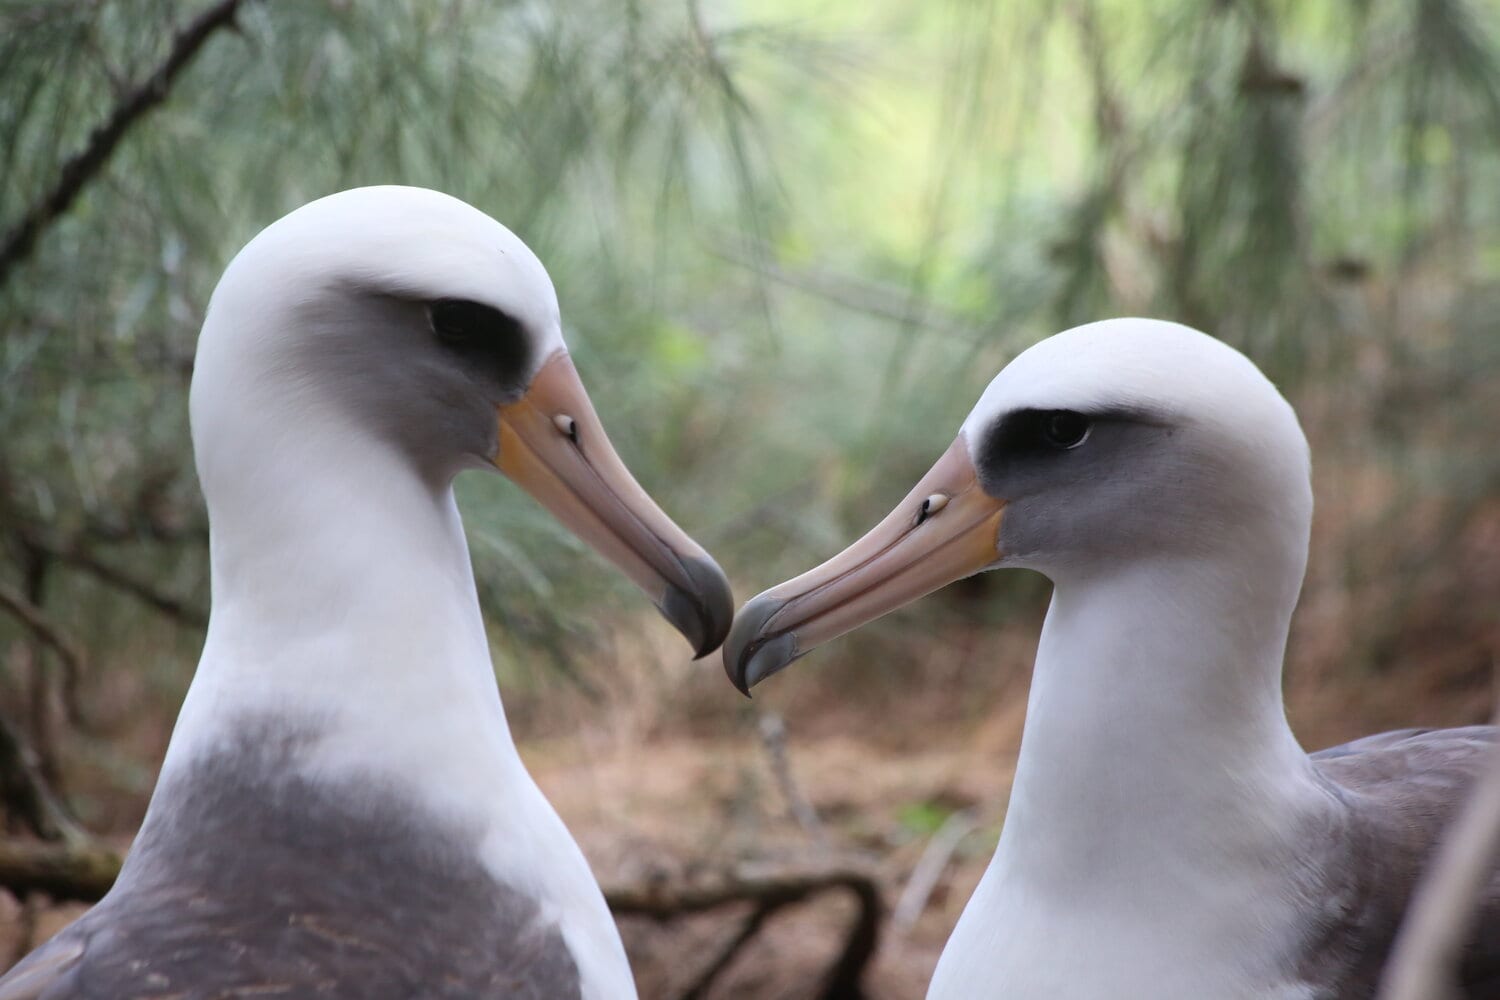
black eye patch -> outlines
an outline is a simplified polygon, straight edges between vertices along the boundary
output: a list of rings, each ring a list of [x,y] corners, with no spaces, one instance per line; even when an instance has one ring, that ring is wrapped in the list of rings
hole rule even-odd
[[[531,346],[522,323],[512,316],[491,306],[469,300],[445,299],[428,304],[428,314],[432,330],[440,344],[464,358],[467,363],[509,385],[519,384],[527,371],[531,353]]]
[[[1139,460],[1141,448],[1155,448],[1161,436],[1170,437],[1177,420],[1170,414],[1141,408],[1117,405],[1082,411],[1062,409],[1018,409],[1006,413],[989,426],[975,452],[975,463],[982,487],[993,496],[1013,498],[1044,485],[1058,483],[1058,477],[1103,476],[1133,455]]]
[[[1093,419],[1088,415],[1069,410],[1024,409],[1009,413],[996,424],[987,436],[984,449],[986,457],[1012,457],[1037,456],[1071,450],[1084,444],[1093,426]]]

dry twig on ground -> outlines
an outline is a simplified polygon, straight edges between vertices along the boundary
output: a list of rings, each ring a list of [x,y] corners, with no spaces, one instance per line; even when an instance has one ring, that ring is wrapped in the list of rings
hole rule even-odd
[[[979,827],[975,810],[964,809],[950,815],[929,841],[916,865],[913,869],[893,911],[892,924],[898,934],[905,934],[921,916],[932,893],[953,855],[965,838]]]
[[[793,817],[813,842],[821,854],[826,854],[830,847],[827,835],[814,807],[801,791],[792,775],[786,728],[783,717],[777,712],[764,711],[759,714],[758,731],[768,756],[774,777]]]
[[[750,903],[753,908],[739,930],[682,995],[680,1000],[699,1000],[745,944],[750,941],[774,912],[828,891],[847,891],[854,896],[858,909],[840,954],[833,964],[817,997],[821,1000],[864,1000],[862,976],[877,947],[882,909],[879,888],[871,876],[855,870],[835,869],[810,872],[773,874],[764,876],[735,875],[710,885],[677,886],[652,884],[641,888],[617,887],[604,892],[612,910],[618,916],[644,916],[659,921],[668,921],[730,905]]]

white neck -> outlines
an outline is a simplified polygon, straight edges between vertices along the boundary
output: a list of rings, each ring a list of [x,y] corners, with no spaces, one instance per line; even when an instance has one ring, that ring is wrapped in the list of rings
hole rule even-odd
[[[1301,820],[1323,804],[1308,761],[1286,723],[1280,689],[1282,657],[1302,568],[1301,555],[1246,549],[1235,558],[1197,558],[1137,563],[1109,575],[1059,581],[1043,630],[1009,808],[997,853],[946,948],[929,996],[979,996],[1001,984],[1016,998],[1150,995],[1160,997],[1267,995],[1256,970],[1219,968],[1201,956],[1234,954],[1233,938],[1277,924],[1281,902],[1261,895],[1266,865],[1279,864]]]
[[[210,511],[213,605],[203,656],[173,734],[162,776],[231,741],[236,720],[257,715],[312,726],[317,735],[302,766],[312,778],[363,776],[392,783],[439,818],[478,832],[477,848],[495,876],[541,899],[543,913],[561,920],[589,999],[635,995],[619,936],[586,861],[516,754],[496,686],[463,530],[449,483],[428,484],[390,447],[344,428],[319,433],[312,422],[271,442],[216,442],[211,456],[200,446],[198,458]]]
[[[1130,852],[1159,853],[1162,837],[1185,840],[1252,820],[1308,764],[1287,724],[1279,687],[1289,609],[1246,607],[1257,598],[1243,571],[1217,576],[1194,566],[1151,565],[1104,579],[1059,586],[1046,619],[1037,658],[1024,735],[1006,823],[1006,849],[1025,853],[1033,876],[1091,880],[1125,874],[1111,869]]]
[[[340,435],[335,445],[312,432],[240,452],[226,484],[206,472],[204,479],[210,514],[213,606],[205,650],[175,734],[169,765],[200,741],[223,738],[222,725],[235,714],[264,713],[325,725],[352,740],[368,739],[380,749],[361,754],[360,764],[373,769],[446,766],[477,755],[488,765],[516,759],[493,676],[461,522],[448,484],[427,485],[387,446],[354,434]],[[478,745],[455,746],[456,731],[483,736]],[[456,758],[432,763],[433,753]]]

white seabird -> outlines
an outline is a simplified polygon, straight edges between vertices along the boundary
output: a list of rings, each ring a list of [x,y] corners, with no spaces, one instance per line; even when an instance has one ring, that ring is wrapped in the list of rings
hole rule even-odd
[[[1049,338],[1021,354],[994,379],[945,455],[888,518],[842,554],[746,603],[723,650],[730,680],[743,691],[828,640],[959,578],[997,567],[1027,567],[1049,576],[1055,589],[1039,645],[1014,783],[997,852],[942,954],[928,995],[931,1000],[1293,1000],[1371,998],[1416,876],[1496,738],[1491,727],[1385,733],[1308,756],[1287,726],[1281,691],[1283,653],[1306,562],[1312,507],[1307,444],[1291,407],[1246,357],[1208,336],[1172,323],[1131,319],[1092,324]],[[1467,998],[1500,997],[1500,882],[1492,873],[1463,970]]]
[[[114,888],[95,908],[0,979],[0,1000],[253,997],[464,998],[618,1000],[636,995],[620,937],[585,858],[518,758],[498,694],[451,480],[462,468],[498,466],[642,587],[703,655],[725,635],[733,605],[721,570],[639,488],[612,449],[564,348],[555,293],[542,264],[514,234],[476,209],[443,194],[405,187],[349,190],[306,205],[264,230],[230,264],[214,293],[201,334],[190,396],[195,455],[211,523],[212,611],[201,661],[182,709],[145,820]]]

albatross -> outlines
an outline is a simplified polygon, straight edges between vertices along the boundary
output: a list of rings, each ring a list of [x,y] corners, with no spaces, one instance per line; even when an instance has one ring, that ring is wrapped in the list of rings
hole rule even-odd
[[[943,952],[928,993],[930,1000],[1115,1000],[1351,1000],[1371,997],[1416,877],[1497,737],[1490,727],[1390,732],[1308,755],[1287,725],[1281,689],[1283,654],[1306,563],[1312,508],[1308,447],[1291,406],[1247,358],[1208,335],[1168,322],[1128,318],[1082,326],[1046,339],[1016,357],[991,383],[945,454],[890,515],[841,555],[750,600],[740,612],[722,654],[731,681],[744,691],[828,640],[955,580],[993,567],[1023,567],[1044,573],[1055,586],[1038,647],[1014,781],[997,850]],[[1468,998],[1500,997],[1500,879],[1491,873],[1462,971]]]
[[[182,708],[143,824],[113,889],[98,905],[0,979],[2,1000],[106,1000],[251,996],[543,1000],[617,1000],[636,996],[622,942],[585,858],[520,761],[502,710],[452,482],[463,468],[498,467],[631,578],[703,656],[723,640],[733,607],[724,574],[647,496],[616,457],[563,344],[556,293],[541,263],[515,234],[471,206],[435,191],[375,186],[332,195],[298,209],[258,234],[231,262],[212,296],[199,342],[189,404],[195,456],[211,527],[212,610],[201,660]]]

